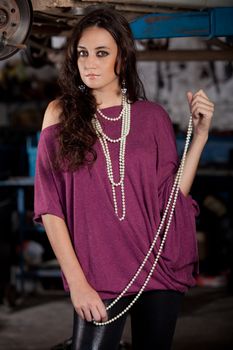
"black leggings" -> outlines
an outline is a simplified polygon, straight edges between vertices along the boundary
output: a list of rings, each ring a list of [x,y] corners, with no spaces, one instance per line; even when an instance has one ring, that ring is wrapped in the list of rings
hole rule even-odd
[[[170,350],[176,323],[181,304],[183,293],[169,290],[163,291],[159,291],[144,292],[129,311],[131,318],[132,340],[132,350]],[[127,316],[127,313],[117,320],[105,326],[96,326],[91,322],[83,321],[75,311],[74,314],[73,335],[72,350],[117,350],[119,345]],[[108,317],[111,318],[124,309],[132,300],[133,296],[124,297],[112,308],[108,312]],[[110,304],[112,300],[104,300],[106,306]]]

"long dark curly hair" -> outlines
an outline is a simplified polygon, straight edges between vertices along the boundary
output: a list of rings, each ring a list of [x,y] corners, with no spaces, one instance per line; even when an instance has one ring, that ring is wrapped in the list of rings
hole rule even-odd
[[[136,58],[134,41],[132,35],[128,22],[120,13],[107,7],[94,8],[85,16],[80,20],[74,29],[68,42],[65,59],[61,71],[59,78],[59,83],[61,91],[61,95],[59,98],[62,111],[60,118],[60,125],[58,137],[59,141],[59,145],[58,164],[66,164],[66,168],[73,171],[85,165],[93,165],[97,157],[96,151],[93,147],[97,139],[96,133],[91,122],[97,108],[97,104],[94,96],[90,88],[86,87],[84,93],[79,87],[84,84],[81,79],[77,64],[78,57],[77,52],[78,43],[85,29],[92,27],[98,27],[106,29],[113,36],[118,48],[117,58],[115,64],[115,73],[119,78],[119,83],[121,86],[124,79],[127,90],[127,98],[130,104],[140,99],[146,99],[144,89],[136,69]],[[120,72],[117,73],[118,62],[120,62]]]

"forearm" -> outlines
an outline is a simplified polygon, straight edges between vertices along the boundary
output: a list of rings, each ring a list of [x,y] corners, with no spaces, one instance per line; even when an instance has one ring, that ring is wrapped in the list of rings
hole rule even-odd
[[[68,229],[63,219],[53,215],[47,214],[42,216],[42,220],[49,240],[51,245],[69,285],[70,289],[70,296],[74,307],[79,316],[87,321],[92,321],[93,319],[98,322],[102,321],[103,322],[107,321],[107,316],[106,309],[98,293],[91,287],[87,281],[73,249],[68,230]]]
[[[184,172],[181,181],[180,185],[180,189],[184,195],[188,195],[190,191],[197,169],[202,152],[208,138],[208,134],[214,110],[214,105],[209,99],[202,89],[200,90],[193,95],[192,92],[188,92],[187,95],[188,100],[190,109],[192,116],[194,136],[188,152],[184,168]]]
[[[180,188],[181,191],[186,197],[189,193],[195,177],[199,162],[201,155],[201,154],[206,143],[208,138],[208,135],[204,136],[194,135],[187,154],[185,163],[184,167],[184,171],[181,179]]]
[[[60,218],[53,215],[47,214],[42,216],[42,220],[49,240],[53,250],[57,258],[63,272],[67,280],[68,285],[70,286],[74,283],[79,283],[86,282],[86,278],[75,254],[70,238],[69,234],[68,229],[64,221]]]

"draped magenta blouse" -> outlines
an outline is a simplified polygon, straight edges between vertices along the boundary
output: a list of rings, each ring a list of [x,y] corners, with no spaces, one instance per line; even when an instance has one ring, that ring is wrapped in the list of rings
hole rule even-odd
[[[170,120],[167,114],[161,106],[155,103],[146,101],[138,101],[132,104],[131,113],[131,127],[126,143],[125,166],[125,187],[126,217],[122,222],[115,216],[111,186],[107,174],[105,157],[99,139],[94,146],[97,152],[97,159],[92,168],[85,166],[74,172],[55,170],[53,164],[58,146],[56,135],[60,124],[53,125],[46,128],[41,132],[38,148],[35,182],[35,221],[41,223],[41,215],[46,214],[52,214],[65,220],[68,228],[75,252],[87,279],[92,286],[100,295],[104,299],[116,297],[125,287],[138,268],[149,248],[158,227],[164,209],[171,190],[178,164],[178,159],[173,128]],[[152,277],[145,290],[168,289],[184,292],[190,287],[195,285],[195,276],[197,272],[197,250],[195,220],[198,210],[197,204],[190,196],[186,197],[179,191],[175,212],[163,251]],[[154,250],[141,273],[126,295],[136,293],[143,284],[155,258],[161,238],[160,236]],[[120,138],[121,128],[121,121],[108,121],[99,115],[99,120],[105,133],[112,138]],[[115,181],[119,181],[119,143],[108,143],[113,166],[113,170]],[[120,113],[121,107],[115,106],[101,110],[108,116],[116,117]],[[119,213],[121,215],[121,192],[119,186],[116,191]],[[69,290],[65,277],[62,273],[65,290]]]

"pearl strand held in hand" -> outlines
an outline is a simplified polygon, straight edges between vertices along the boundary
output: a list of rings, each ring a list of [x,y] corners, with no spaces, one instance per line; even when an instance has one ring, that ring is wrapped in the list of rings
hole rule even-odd
[[[122,117],[121,137],[114,139],[111,138],[104,133],[96,114],[95,115],[93,121],[93,125],[96,131],[102,147],[105,157],[106,161],[107,171],[108,177],[112,187],[113,199],[114,209],[116,214],[120,221],[124,220],[126,214],[125,191],[124,187],[125,167],[125,158],[126,138],[129,133],[130,129],[131,105],[127,102],[125,94],[122,98],[122,110],[120,114],[117,118],[110,118],[106,116],[99,110],[96,111],[103,117],[108,120],[114,121],[118,120]],[[119,163],[119,167],[120,179],[118,182],[114,181],[113,169],[112,164],[111,158],[107,141],[112,143],[116,143],[120,142]],[[119,186],[121,187],[122,207],[122,214],[123,215],[119,216],[118,211],[118,207],[115,187]]]
[[[173,216],[174,211],[179,192],[180,184],[183,173],[186,156],[191,138],[192,132],[192,116],[191,114],[189,121],[186,139],[185,145],[182,158],[180,163],[168,201],[164,212],[159,226],[155,234],[154,239],[144,259],[138,269],[125,288],[121,293],[111,304],[106,307],[106,310],[108,310],[114,306],[125,294],[132,285],[142,270],[145,264],[152,252],[154,248],[162,229],[163,229],[163,236],[161,236],[161,242],[153,264],[144,283],[141,288],[133,299],[128,306],[123,309],[122,311],[112,318],[105,322],[100,322],[92,321],[97,326],[103,326],[111,323],[115,321],[125,314],[134,304],[138,299],[145,289],[154,271],[162,252],[167,236]]]

